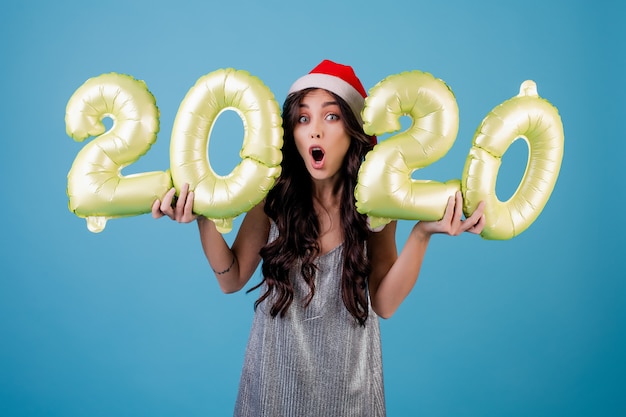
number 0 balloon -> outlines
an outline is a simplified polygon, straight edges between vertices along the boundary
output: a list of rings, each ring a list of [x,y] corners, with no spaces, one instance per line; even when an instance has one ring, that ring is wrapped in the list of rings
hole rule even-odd
[[[488,114],[475,133],[473,144],[465,165],[462,181],[462,188],[465,198],[464,209],[466,213],[473,211],[482,199],[486,202],[485,216],[486,224],[481,236],[488,239],[509,239],[526,230],[542,211],[552,192],[558,176],[563,156],[564,134],[561,119],[556,108],[547,101],[538,96],[536,84],[530,80],[522,83],[519,95],[499,105]],[[496,179],[503,155],[511,144],[518,139],[524,140],[529,148],[529,158],[525,172],[518,188],[508,201],[503,202],[498,199],[495,191]]]
[[[230,69],[222,69],[201,77],[188,93],[181,104],[175,120],[171,141],[170,156],[172,177],[175,187],[180,190],[185,182],[195,194],[194,211],[214,221],[221,232],[229,232],[232,227],[232,219],[260,202],[274,184],[275,179],[281,172],[280,163],[282,159],[282,121],[278,104],[270,90],[257,78],[245,71]],[[238,113],[244,124],[244,139],[240,154],[242,160],[229,175],[219,176],[212,169],[207,156],[211,129],[220,113],[227,110],[232,110]]]

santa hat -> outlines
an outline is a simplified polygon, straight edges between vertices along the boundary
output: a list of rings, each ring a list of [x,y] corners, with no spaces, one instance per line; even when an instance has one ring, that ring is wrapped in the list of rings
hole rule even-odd
[[[362,84],[351,67],[346,65],[339,64],[329,60],[324,60],[306,75],[296,80],[290,88],[288,92],[290,94],[308,88],[321,88],[331,92],[342,98],[349,106],[359,122],[362,124],[361,112],[364,108],[364,104],[367,94]],[[376,138],[373,137],[371,142],[376,143]]]

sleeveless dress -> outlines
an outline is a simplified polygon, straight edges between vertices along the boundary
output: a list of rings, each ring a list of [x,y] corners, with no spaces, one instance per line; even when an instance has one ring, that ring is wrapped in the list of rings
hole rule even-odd
[[[310,291],[298,271],[291,271],[290,278],[294,285],[294,300],[284,317],[272,318],[269,311],[273,302],[270,297],[256,309],[246,351],[234,415],[256,417],[314,417],[377,417],[386,415],[384,393],[379,318],[370,307],[365,327],[360,326],[344,306],[341,296],[341,275],[343,264],[343,244],[317,258],[316,292],[310,304],[304,309],[303,301]],[[269,235],[270,241],[276,238],[278,231],[273,223]]]

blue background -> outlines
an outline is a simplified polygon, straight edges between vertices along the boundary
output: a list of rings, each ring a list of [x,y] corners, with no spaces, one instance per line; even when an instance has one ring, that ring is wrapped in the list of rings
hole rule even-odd
[[[86,79],[113,70],[145,80],[161,111],[161,129],[154,148],[124,173],[164,170],[169,167],[169,137],[179,104],[198,77],[225,66],[244,69],[261,78],[282,104],[290,83],[325,58],[353,65],[367,89],[388,75],[417,68],[443,79],[455,93],[460,111],[459,136],[448,155],[418,175],[441,181],[460,177],[475,129],[493,107],[518,93],[520,82],[532,78],[542,96],[558,107],[565,129],[565,153],[560,176],[547,206],[528,230],[509,241],[487,241],[474,236],[433,238],[418,283],[394,317],[382,323],[386,391],[389,416],[626,416],[626,294],[624,256],[624,134],[626,11],[615,1],[370,1],[260,2],[148,1],[9,2],[0,9],[1,175],[5,179],[0,221],[3,246],[0,257],[0,414],[4,416],[223,416],[231,414],[256,294],[222,295],[201,251],[195,224],[183,225],[146,215],[110,221],[102,233],[94,234],[67,208],[66,175],[81,145],[65,135],[64,114],[68,98]],[[229,126],[227,116],[217,122],[225,135],[212,137],[211,159],[223,161],[225,173],[237,162],[243,128],[237,119]],[[499,193],[511,193],[523,172],[524,146],[512,146],[498,177]],[[397,243],[402,245],[413,223],[401,220]]]

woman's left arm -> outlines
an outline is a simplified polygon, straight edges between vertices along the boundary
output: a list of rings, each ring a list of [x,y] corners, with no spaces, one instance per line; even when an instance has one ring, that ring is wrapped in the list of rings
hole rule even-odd
[[[396,222],[389,223],[381,232],[372,233],[368,241],[368,254],[372,268],[369,280],[369,289],[372,308],[382,318],[390,318],[413,288],[417,280],[430,239],[433,234],[440,233],[455,236],[465,232],[480,234],[485,224],[484,214],[484,203],[480,203],[475,211],[467,219],[462,219],[462,213],[463,202],[461,193],[457,192],[455,196],[450,197],[442,220],[432,222],[420,221],[413,228],[399,256],[398,256],[395,240]]]

